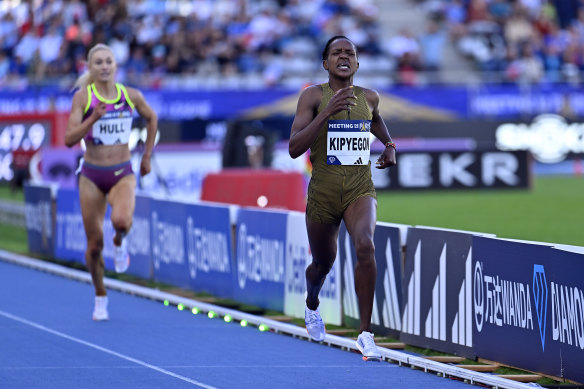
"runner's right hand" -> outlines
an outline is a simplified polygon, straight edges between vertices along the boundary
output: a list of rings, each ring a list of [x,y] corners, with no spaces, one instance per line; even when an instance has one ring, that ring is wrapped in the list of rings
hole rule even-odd
[[[356,98],[354,94],[353,86],[351,85],[338,90],[332,97],[329,101],[327,107],[331,112],[331,116],[340,112],[344,110],[349,111],[351,110],[351,107],[356,105]]]
[[[107,106],[105,103],[101,102],[99,102],[95,107],[93,111],[92,115],[95,115],[97,120],[98,119],[101,118],[107,111]]]

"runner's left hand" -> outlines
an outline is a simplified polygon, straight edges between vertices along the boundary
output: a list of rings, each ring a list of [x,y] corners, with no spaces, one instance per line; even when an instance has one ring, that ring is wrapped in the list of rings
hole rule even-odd
[[[376,168],[381,169],[396,165],[396,160],[395,149],[392,147],[386,147],[383,152],[378,159],[376,163]]]
[[[150,157],[146,155],[143,155],[142,158],[141,162],[140,171],[141,176],[144,176],[151,172],[151,164]]]

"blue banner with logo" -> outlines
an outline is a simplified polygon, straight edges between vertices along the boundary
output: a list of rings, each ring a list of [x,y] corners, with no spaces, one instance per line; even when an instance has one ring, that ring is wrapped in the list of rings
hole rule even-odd
[[[84,258],[87,242],[81,212],[81,208],[79,198],[79,193],[77,189],[59,188],[57,192],[56,213],[55,257],[58,259],[69,260],[85,264]]]
[[[153,276],[153,267],[151,249],[150,221],[151,209],[151,198],[137,194],[132,226],[130,231],[126,239],[128,239],[128,252],[130,256],[130,265],[126,273],[138,276],[144,279],[151,279]]]
[[[55,231],[55,224],[53,216],[53,205],[51,187],[26,184],[24,186],[25,211],[27,234],[29,252],[38,254],[49,257],[53,257],[54,253]]]
[[[286,231],[287,223],[287,212],[282,212],[248,208],[241,208],[238,212],[237,220],[236,259],[237,264],[234,291],[234,298],[241,302],[264,308],[283,312],[284,308]]]
[[[401,329],[402,317],[402,245],[399,227],[383,223],[377,223],[374,235],[375,257],[377,268],[377,274],[371,322],[372,328],[376,335],[386,335],[394,337],[399,337]],[[341,269],[343,282],[342,295],[344,319],[344,324],[359,329],[360,319],[358,300],[355,290],[354,270],[357,263],[356,251],[349,234],[344,223],[342,223],[339,234],[339,255],[342,264]]]
[[[232,298],[233,276],[232,237],[229,206],[225,206],[206,204],[188,204],[186,208],[186,245],[191,289],[197,292],[206,292],[218,297]]]
[[[403,281],[403,312],[401,340],[409,344],[464,356],[474,359],[472,321],[472,234],[447,230],[415,227],[408,230]]]
[[[186,251],[186,235],[185,231],[186,227],[187,211],[188,204],[164,200],[151,199],[151,235],[153,270],[154,281],[167,283],[177,287],[190,288],[191,282],[189,275],[189,270]]]
[[[475,350],[478,356],[528,370],[552,375],[583,383],[584,377],[584,284],[582,276],[584,269],[584,254],[555,249],[546,245],[479,237],[473,237],[474,258],[473,263],[473,278],[474,338]]]

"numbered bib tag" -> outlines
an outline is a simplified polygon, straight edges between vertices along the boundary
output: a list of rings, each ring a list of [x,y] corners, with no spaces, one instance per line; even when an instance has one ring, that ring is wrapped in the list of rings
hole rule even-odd
[[[120,144],[128,144],[130,135],[132,123],[132,117],[130,112],[113,111],[107,113],[99,120],[94,123],[92,130],[93,139],[95,144],[109,145]]]
[[[327,145],[327,165],[365,165],[369,163],[370,151],[370,134],[371,120],[328,120]]]

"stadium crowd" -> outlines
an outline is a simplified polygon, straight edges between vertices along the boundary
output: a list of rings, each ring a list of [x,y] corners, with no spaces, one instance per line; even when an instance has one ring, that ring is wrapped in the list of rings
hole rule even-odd
[[[98,42],[107,43],[114,51],[122,81],[139,86],[199,87],[202,79],[211,87],[221,85],[260,87],[301,84],[321,69],[315,61],[327,39],[336,34],[347,35],[358,46],[362,72],[376,73],[401,84],[418,84],[422,78],[416,76],[422,71],[437,74],[443,67],[443,47],[453,41],[463,54],[471,59],[486,80],[513,82],[542,82],[579,81],[584,67],[584,0],[411,0],[413,6],[423,7],[428,17],[426,28],[415,32],[405,25],[393,37],[382,36],[380,25],[380,1],[366,0],[151,0],[3,0],[0,5],[0,85],[56,84],[66,87],[84,70],[87,50]]]
[[[501,82],[536,83],[547,82],[581,82],[584,68],[584,0],[426,0],[422,2],[432,17],[445,22],[451,37],[461,52],[473,60],[483,79]]]

